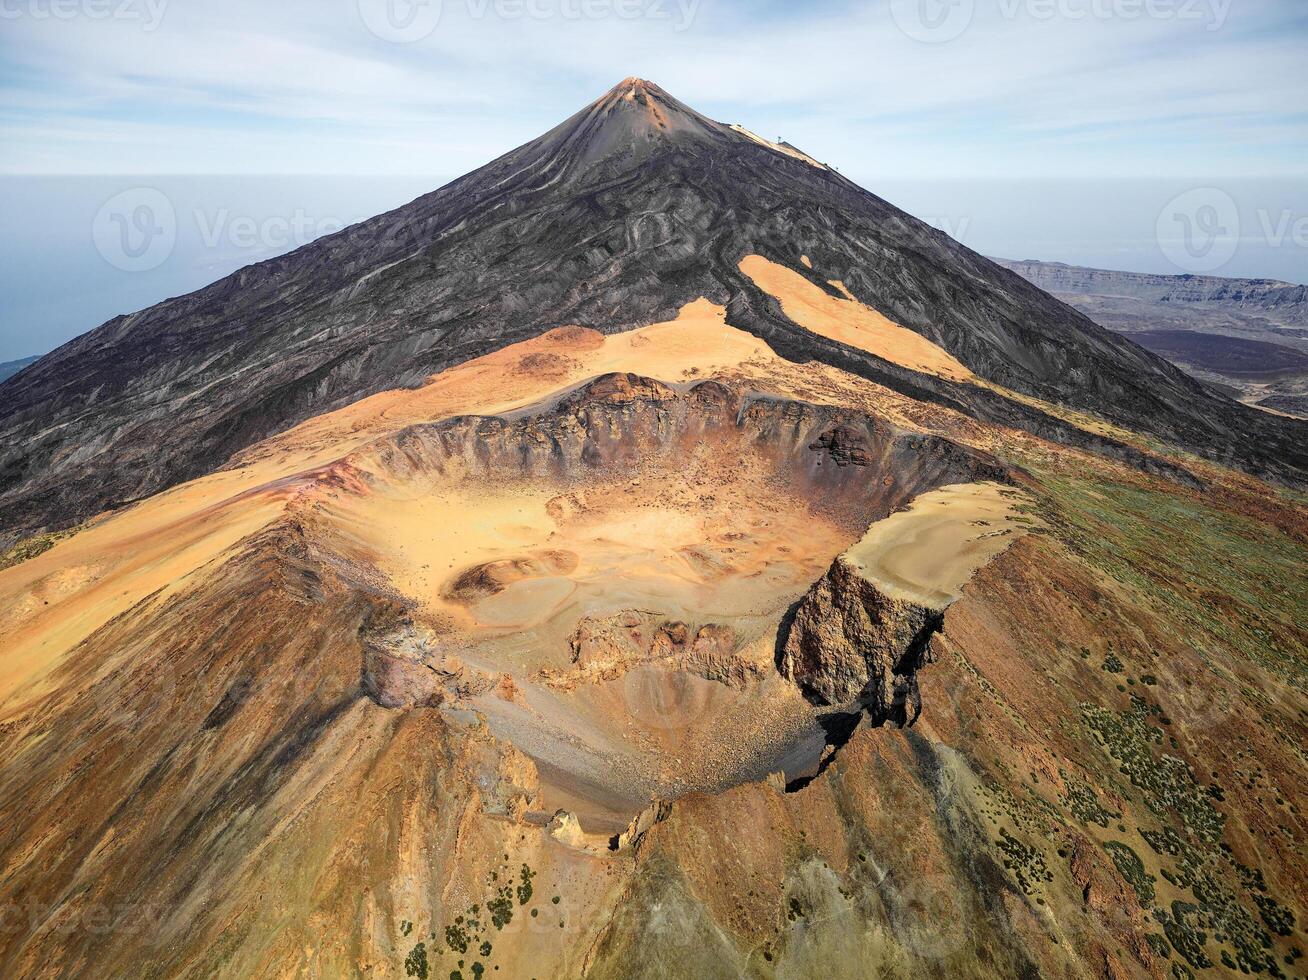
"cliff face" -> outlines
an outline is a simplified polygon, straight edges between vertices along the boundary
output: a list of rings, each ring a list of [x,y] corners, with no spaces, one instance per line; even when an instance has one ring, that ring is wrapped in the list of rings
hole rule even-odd
[[[685,466],[699,454],[723,464],[747,456],[758,459],[778,484],[819,509],[847,516],[862,528],[926,490],[946,484],[1000,478],[1006,469],[991,456],[945,438],[907,431],[875,415],[789,399],[739,392],[715,380],[674,386],[630,373],[615,373],[588,381],[563,397],[505,416],[460,416],[437,423],[412,426],[361,454],[359,462],[374,461],[384,478],[415,481],[518,478],[584,483],[598,474],[634,474],[641,469]]]
[[[1263,279],[1246,279],[1193,275],[1162,275],[1095,269],[1052,262],[995,259],[996,263],[1015,272],[1050,293],[1126,298],[1167,305],[1172,310],[1219,310],[1263,317],[1285,326],[1298,327],[1308,326],[1308,286]]]
[[[876,723],[911,724],[922,709],[915,672],[930,660],[930,641],[944,622],[941,610],[886,595],[842,555],[798,604],[785,641],[780,665],[783,674],[798,684],[807,697],[825,705],[857,705],[865,708]]]

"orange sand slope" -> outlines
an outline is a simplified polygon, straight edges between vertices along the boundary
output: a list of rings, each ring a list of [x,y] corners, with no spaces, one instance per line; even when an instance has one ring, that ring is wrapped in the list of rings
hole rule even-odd
[[[974,376],[964,365],[943,349],[926,338],[893,322],[875,310],[857,301],[839,281],[831,282],[846,298],[832,297],[800,274],[754,254],[743,259],[739,268],[759,287],[779,301],[786,316],[797,324],[818,335],[862,350],[903,367],[957,381],[971,380]]]
[[[162,589],[174,589],[189,575],[283,513],[287,503],[313,484],[321,469],[371,441],[415,423],[462,414],[495,414],[528,405],[554,392],[607,372],[630,371],[675,380],[733,369],[748,361],[771,362],[777,358],[763,342],[725,324],[725,309],[702,300],[686,306],[676,320],[609,337],[583,328],[561,328],[441,373],[420,389],[387,391],[306,422],[247,451],[230,468],[176,487],[95,523],[41,555],[0,572],[0,630],[7,639],[0,660],[0,722],[41,692],[39,683],[73,647],[115,617]]]
[[[228,468],[164,492],[92,524],[39,556],[0,572],[0,629],[8,641],[0,655],[0,722],[12,717],[42,691],[42,685],[67,652],[106,623],[152,595],[177,588],[199,568],[224,556],[238,541],[275,521],[297,496],[311,492],[328,467],[368,444],[411,425],[461,415],[503,413],[525,407],[604,373],[628,371],[673,382],[733,373],[775,374],[784,364],[762,340],[726,324],[726,309],[701,299],[684,307],[677,319],[609,337],[585,328],[564,327],[447,370],[417,389],[386,391],[308,421],[246,450]],[[966,371],[939,348],[855,302],[829,297],[796,274],[755,256],[741,266],[785,302],[787,313],[811,329],[827,331],[917,369],[962,376]]]
[[[941,609],[956,599],[974,574],[1027,530],[1030,524],[1016,510],[1026,499],[1025,494],[1000,484],[987,482],[943,487],[918,496],[910,507],[872,525],[864,538],[843,557],[888,595]]]

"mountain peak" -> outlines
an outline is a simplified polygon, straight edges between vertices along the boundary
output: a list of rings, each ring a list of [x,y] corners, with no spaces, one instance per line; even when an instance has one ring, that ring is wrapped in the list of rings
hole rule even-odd
[[[631,75],[619,83],[589,107],[589,115],[610,123],[614,118],[623,118],[636,129],[651,134],[658,132],[672,133],[692,129],[721,131],[722,126],[678,100],[657,84]]]
[[[611,89],[605,98],[616,97],[631,99],[643,94],[652,92],[666,97],[666,92],[655,83],[636,76],[628,76]]]
[[[695,111],[653,82],[633,76],[625,79],[539,140],[538,145],[551,159],[562,153],[571,161],[588,166],[605,159],[620,156],[641,158],[658,147],[682,141],[712,142],[734,137],[729,128]]]

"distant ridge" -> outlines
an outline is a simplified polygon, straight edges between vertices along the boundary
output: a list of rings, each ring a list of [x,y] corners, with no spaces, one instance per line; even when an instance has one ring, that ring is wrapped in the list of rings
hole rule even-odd
[[[40,359],[40,355],[36,355],[24,358],[5,362],[0,362],[0,383],[16,374],[25,367],[36,362]]]
[[[1308,286],[1269,279],[1228,278],[1208,275],[1166,275],[1126,272],[1074,266],[1063,263],[995,258],[995,262],[1050,292],[1110,295],[1165,303],[1184,304],[1266,317],[1278,325],[1308,327]]]

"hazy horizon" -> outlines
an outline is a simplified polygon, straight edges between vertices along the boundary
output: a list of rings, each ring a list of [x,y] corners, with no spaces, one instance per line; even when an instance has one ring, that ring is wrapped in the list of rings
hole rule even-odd
[[[269,259],[348,225],[399,206],[450,181],[450,177],[215,176],[160,176],[0,177],[0,207],[7,231],[0,248],[0,362],[43,354],[113,318],[198,289],[250,264]],[[1295,241],[1286,216],[1308,215],[1308,187],[1293,179],[1256,178],[1060,180],[1002,179],[882,179],[845,170],[852,180],[983,254],[1010,259],[1036,259],[1133,272],[1177,275],[1190,271],[1234,277],[1308,282],[1307,249]],[[1168,203],[1198,188],[1216,188],[1238,203],[1242,233],[1231,245],[1231,259],[1215,269],[1185,269],[1169,259],[1158,239],[1158,220]],[[105,203],[144,191],[159,191],[171,212],[175,233],[167,252],[133,261],[116,251],[121,227],[105,223]]]

